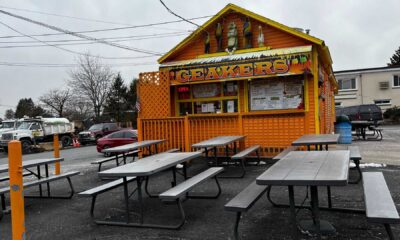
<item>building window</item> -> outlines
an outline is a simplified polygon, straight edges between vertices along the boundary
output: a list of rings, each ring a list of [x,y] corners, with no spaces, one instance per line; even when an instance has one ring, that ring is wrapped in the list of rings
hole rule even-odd
[[[356,79],[354,78],[350,78],[352,79],[340,79],[338,80],[339,90],[356,90]]]
[[[340,102],[335,102],[335,106],[338,107],[338,106],[342,106],[342,103]]]
[[[176,87],[176,96],[178,111],[178,115],[183,116],[189,114],[199,114],[222,113],[234,113],[239,111],[238,106],[238,85],[236,81],[230,81],[228,82],[208,83],[204,84],[182,85]]]
[[[400,87],[400,76],[398,75],[394,75],[393,78],[393,87]]]
[[[374,100],[374,103],[379,106],[384,105],[391,105],[391,99],[381,99],[379,100]]]

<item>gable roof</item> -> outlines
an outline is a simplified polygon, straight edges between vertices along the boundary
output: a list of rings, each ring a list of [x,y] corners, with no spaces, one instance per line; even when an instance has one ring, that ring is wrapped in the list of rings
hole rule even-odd
[[[292,28],[262,16],[245,9],[233,4],[229,4],[221,10],[200,27],[196,29],[196,30],[177,45],[164,55],[160,58],[158,60],[159,63],[162,63],[169,57],[174,53],[182,49],[196,37],[206,28],[216,21],[221,16],[230,11],[234,11],[248,16],[261,22],[281,30],[287,33],[298,37],[306,40],[321,47],[321,51],[325,51],[328,62],[331,64],[332,62],[329,51],[325,45],[324,41],[305,33],[296,30]]]

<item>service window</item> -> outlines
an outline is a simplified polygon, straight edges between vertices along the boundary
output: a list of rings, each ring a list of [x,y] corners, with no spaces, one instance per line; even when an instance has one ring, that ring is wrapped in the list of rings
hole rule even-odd
[[[230,81],[226,82],[222,82],[198,84],[176,86],[176,93],[177,111],[180,116],[191,114],[205,114],[228,113],[234,113],[239,111],[238,106],[238,86],[237,81]]]
[[[251,111],[270,110],[293,109],[304,109],[304,82],[302,79],[294,78],[279,78],[277,79],[268,79],[254,80],[250,83],[249,94],[249,108]]]

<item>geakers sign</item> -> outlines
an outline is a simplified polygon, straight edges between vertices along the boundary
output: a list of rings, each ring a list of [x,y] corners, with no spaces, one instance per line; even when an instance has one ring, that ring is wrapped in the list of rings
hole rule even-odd
[[[169,72],[170,79],[173,85],[184,84],[191,82],[233,79],[240,78],[262,77],[288,75],[302,74],[305,72],[310,70],[311,64],[310,54],[300,54],[302,55],[284,56],[277,58],[265,60],[265,59],[249,63],[242,63],[226,65],[221,64],[216,66],[195,67],[187,68],[183,67],[171,70]]]

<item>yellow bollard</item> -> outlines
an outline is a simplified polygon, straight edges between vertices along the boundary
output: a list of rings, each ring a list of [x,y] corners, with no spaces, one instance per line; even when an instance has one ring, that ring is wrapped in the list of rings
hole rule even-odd
[[[58,158],[60,157],[59,144],[58,134],[54,134],[53,144],[54,152],[54,158]],[[60,164],[60,162],[56,162],[55,165],[55,175],[59,175],[61,170],[59,169],[61,169]]]
[[[22,174],[23,170],[22,165],[22,154],[21,141],[14,140],[9,142],[8,146],[9,152],[8,156],[9,160],[9,164],[10,200],[11,209],[12,231],[12,240],[21,240],[26,238],[25,233],[25,223],[24,206],[23,183]]]

